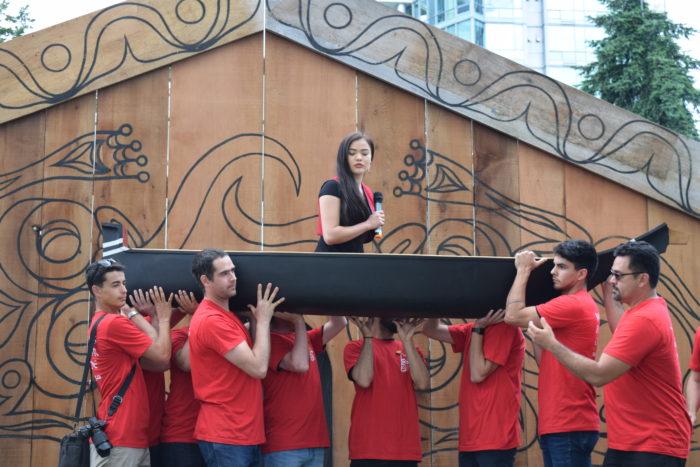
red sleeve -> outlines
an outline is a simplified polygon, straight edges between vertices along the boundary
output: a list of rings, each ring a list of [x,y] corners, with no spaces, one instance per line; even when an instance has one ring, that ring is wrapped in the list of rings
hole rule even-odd
[[[152,344],[152,340],[132,323],[128,318],[118,315],[110,322],[106,333],[106,337],[117,345],[133,358],[140,358],[150,346]]]
[[[700,327],[696,332],[693,348],[693,350],[690,362],[690,369],[694,371],[700,371]]]
[[[246,341],[246,337],[243,330],[236,326],[232,321],[226,320],[221,317],[214,315],[206,316],[207,324],[201,323],[198,328],[199,341],[204,343],[218,354],[223,356],[242,342]]]
[[[349,373],[350,371],[355,365],[359,359],[360,354],[362,349],[363,339],[359,339],[348,342],[344,349],[344,364],[346,373]]]
[[[323,343],[323,325],[313,329],[307,332],[307,334],[311,347],[316,354],[321,353],[325,351],[325,347]]]
[[[453,342],[452,347],[453,352],[458,353],[463,353],[465,349],[466,343],[473,327],[474,327],[474,323],[467,324],[463,324],[447,326],[449,331]]]
[[[179,350],[183,348],[189,336],[189,327],[185,327],[171,330],[171,341],[172,355],[174,356]]]
[[[284,335],[277,333],[270,333],[270,342],[271,348],[268,368],[276,372],[279,367],[279,365],[284,356],[292,350],[295,339],[295,334],[289,335]]]
[[[512,350],[513,342],[517,337],[518,333],[521,333],[520,329],[503,323],[494,326],[490,326],[486,329],[483,341],[483,352],[485,359],[502,366],[506,364]]]
[[[658,345],[661,336],[653,323],[644,317],[628,316],[619,323],[603,353],[623,361],[632,366],[637,366],[644,357]]]
[[[538,314],[546,319],[547,323],[554,329],[565,327],[578,320],[581,316],[578,311],[580,307],[580,302],[576,295],[562,295],[536,307]]]

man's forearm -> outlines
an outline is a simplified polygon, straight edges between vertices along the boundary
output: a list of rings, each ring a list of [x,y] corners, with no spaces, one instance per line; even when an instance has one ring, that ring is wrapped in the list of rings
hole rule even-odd
[[[429,373],[427,368],[417,351],[413,343],[412,339],[407,339],[403,342],[409,365],[412,380],[415,388],[419,390],[427,390],[429,386]]]

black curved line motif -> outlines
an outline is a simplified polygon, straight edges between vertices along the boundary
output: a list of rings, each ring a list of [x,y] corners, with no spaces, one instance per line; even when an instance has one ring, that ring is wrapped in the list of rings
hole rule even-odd
[[[128,59],[141,63],[154,63],[174,56],[207,50],[215,46],[235,31],[252,21],[260,9],[260,2],[234,2],[227,0],[215,0],[204,2],[200,0],[191,0],[199,5],[201,13],[198,17],[184,18],[182,5],[189,0],[180,0],[174,6],[176,21],[171,21],[168,14],[151,5],[133,0],[107,7],[92,18],[85,28],[80,50],[73,50],[65,44],[51,43],[41,51],[41,66],[50,73],[67,73],[72,83],[69,87],[56,92],[49,90],[40,78],[40,70],[33,70],[23,57],[0,46],[0,71],[4,71],[4,79],[15,82],[14,86],[17,91],[0,97],[0,109],[24,109],[46,104],[58,103],[70,99],[95,82],[118,71]],[[139,46],[144,34],[161,43],[164,51],[156,55]],[[111,33],[123,37],[120,49],[111,45],[109,53],[103,51],[102,46]],[[65,63],[54,65],[48,64],[49,56],[57,51],[66,51]],[[197,27],[196,31],[203,30],[195,40],[188,40],[186,32],[190,34],[193,27]],[[235,13],[243,16],[238,23],[230,24]],[[139,16],[131,15],[137,6]],[[123,23],[131,23],[130,27],[125,28]],[[123,31],[133,31],[129,35]]]
[[[215,210],[224,221],[220,226],[247,244],[257,247],[298,246],[308,250],[315,241],[315,207],[292,202],[283,219],[262,215],[258,202],[252,203],[242,196],[248,184],[260,185],[260,161],[278,174],[277,186],[285,187],[288,200],[299,196],[304,180],[298,159],[283,141],[258,133],[239,133],[214,144],[192,163],[176,188],[165,218],[147,220],[127,212],[117,204],[106,204],[93,208],[76,200],[35,196],[35,187],[70,182],[96,184],[117,180],[135,188],[150,179],[149,157],[136,136],[144,130],[125,124],[113,130],[79,136],[21,168],[0,175],[0,199],[7,199],[0,212],[0,234],[11,239],[16,248],[0,251],[0,421],[0,438],[56,440],[72,425],[69,416],[49,409],[51,400],[76,401],[79,370],[84,359],[87,305],[83,275],[91,242],[81,225],[92,225],[98,229],[101,222],[119,222],[127,227],[131,247],[152,247],[168,221],[178,223],[186,232],[176,248],[186,248],[198,229],[211,228],[200,220],[205,210]],[[466,218],[444,216],[432,224],[409,221],[390,230],[373,248],[378,252],[427,253],[427,244],[440,255],[458,255],[482,255],[512,255],[523,249],[530,249],[548,255],[563,237],[585,238],[597,245],[624,238],[593,238],[586,228],[561,214],[513,200],[483,181],[454,157],[430,150],[414,139],[407,144],[402,168],[392,176],[394,203],[399,204],[404,197],[416,197],[433,206],[462,206],[488,213],[494,219],[508,223],[532,240],[525,244],[512,244],[497,226],[473,216]],[[699,318],[700,302],[674,265],[665,260],[661,286],[674,320],[680,325],[679,345],[690,348]],[[458,426],[443,426],[426,411],[455,414],[458,409],[456,400],[440,406],[421,406],[421,423],[433,432],[433,443],[426,455],[457,450]],[[433,384],[431,392],[438,393],[459,383],[462,356],[450,356],[449,348],[439,342],[428,361]],[[524,383],[521,419],[536,420],[537,388]],[[532,436],[522,440],[521,450],[531,449],[537,440]],[[532,354],[527,352],[528,374],[535,374]],[[484,202],[472,202],[474,189],[485,195]],[[260,241],[261,228],[265,238],[285,238],[284,242]],[[71,219],[58,215],[70,207]],[[36,375],[36,362],[42,362],[41,375]],[[37,175],[37,164],[44,166],[43,175]],[[42,213],[40,225],[35,221],[38,211]]]
[[[698,189],[693,184],[693,166],[689,146],[674,133],[646,120],[631,120],[617,126],[601,115],[588,113],[577,119],[567,90],[555,80],[537,72],[525,70],[507,72],[486,82],[479,63],[467,56],[449,62],[442,43],[429,27],[419,20],[405,15],[391,14],[357,20],[351,15],[341,23],[335,23],[328,11],[333,5],[338,10],[340,5],[352,12],[352,3],[345,1],[336,1],[323,9],[328,2],[313,0],[266,0],[267,12],[281,24],[301,32],[313,48],[331,57],[352,58],[358,62],[360,68],[383,66],[390,67],[394,75],[406,88],[449,108],[477,114],[493,122],[521,124],[534,140],[566,160],[581,165],[595,164],[620,174],[641,174],[653,191],[680,209],[694,216],[700,216],[699,208],[693,205],[691,194]],[[610,160],[621,157],[621,150],[633,143],[642,154],[635,154],[636,160],[624,160],[630,169],[621,169],[619,164],[610,164]],[[573,137],[586,139],[591,154],[584,157],[573,155],[567,148]],[[461,88],[454,97],[445,91],[446,76],[452,76]],[[673,173],[674,186],[667,188],[659,185],[658,179],[666,179],[666,173]],[[293,22],[287,14],[287,10],[296,11]],[[654,146],[662,148],[663,155],[653,151]],[[545,131],[539,129],[549,124]],[[326,38],[332,38],[332,46]]]

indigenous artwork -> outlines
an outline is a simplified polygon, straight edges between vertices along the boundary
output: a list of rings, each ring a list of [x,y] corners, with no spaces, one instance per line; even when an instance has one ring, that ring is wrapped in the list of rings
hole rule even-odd
[[[382,239],[364,247],[367,253],[472,256],[510,256],[528,248],[546,257],[565,238],[583,238],[603,251],[666,222],[671,233],[658,290],[670,306],[682,370],[686,374],[700,307],[700,233],[697,165],[699,144],[378,4],[362,1],[151,0],[124,3],[0,45],[0,428],[0,450],[5,465],[54,465],[60,438],[70,430],[86,348],[89,299],[83,271],[92,260],[102,257],[102,222],[124,225],[131,248],[248,251],[312,252],[316,242],[317,193],[323,181],[334,175],[335,152],[342,137],[357,129],[368,132],[378,145],[367,185],[383,194],[387,219]],[[424,465],[449,465],[457,457],[457,398],[461,357],[443,344],[420,336],[416,339],[430,365],[431,387],[419,396]],[[347,434],[353,389],[342,369],[342,347],[358,333],[350,326],[346,335],[329,343],[328,353],[333,369],[333,456],[338,466],[347,461]],[[542,465],[537,440],[537,366],[528,343],[521,406],[522,443],[517,456],[518,465]],[[599,464],[607,442],[602,435],[593,460]],[[609,339],[609,330],[602,326],[599,351]],[[694,442],[689,463],[700,458]],[[323,322],[319,317],[307,316],[310,325]],[[602,304],[598,288],[591,293]]]

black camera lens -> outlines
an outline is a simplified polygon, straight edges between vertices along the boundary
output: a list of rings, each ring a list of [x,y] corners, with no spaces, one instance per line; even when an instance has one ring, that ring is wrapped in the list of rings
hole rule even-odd
[[[91,417],[89,420],[92,433],[92,440],[97,452],[101,457],[105,457],[109,456],[112,446],[106,433],[102,429],[105,425],[105,421],[96,419],[95,417]]]

